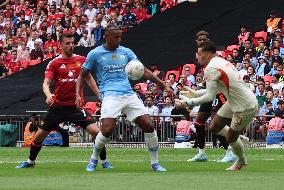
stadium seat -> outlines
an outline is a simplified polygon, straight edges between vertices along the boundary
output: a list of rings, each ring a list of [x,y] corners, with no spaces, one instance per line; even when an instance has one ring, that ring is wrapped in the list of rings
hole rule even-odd
[[[259,31],[261,32],[255,32],[255,33],[254,37],[257,38],[262,37],[266,43],[267,37],[267,32],[263,31]]]
[[[146,93],[148,84],[146,83],[138,83],[137,86],[138,84],[141,88],[141,91],[144,95]]]
[[[229,45],[231,46],[227,46],[226,50],[233,51],[233,49],[239,49],[239,46],[237,45]]]
[[[192,64],[185,64],[182,69],[182,74],[184,74],[184,70],[186,66],[189,66],[190,68],[190,73],[192,76],[195,72],[196,66],[193,62]]]
[[[269,81],[271,84],[272,82],[273,77],[271,76],[264,76],[262,77],[266,83],[266,81]]]
[[[174,73],[176,76],[175,81],[178,81],[180,75],[180,71],[178,70],[170,70],[166,72],[165,79],[166,81],[168,79],[168,75],[172,73]]]

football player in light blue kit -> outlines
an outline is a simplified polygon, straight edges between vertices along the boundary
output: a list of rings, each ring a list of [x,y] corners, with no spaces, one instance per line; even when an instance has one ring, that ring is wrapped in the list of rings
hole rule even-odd
[[[84,81],[89,72],[93,72],[96,76],[96,79],[100,90],[100,94],[102,101],[101,115],[102,123],[101,132],[97,135],[93,153],[87,167],[87,171],[94,171],[98,163],[99,154],[102,149],[109,140],[109,139],[116,127],[116,118],[122,114],[126,114],[128,120],[134,122],[143,130],[146,143],[149,149],[151,161],[151,166],[154,171],[165,171],[167,170],[158,163],[158,137],[147,111],[142,102],[137,96],[132,89],[127,75],[125,71],[125,67],[128,62],[137,58],[133,51],[120,45],[122,33],[119,27],[114,24],[107,26],[105,33],[105,43],[102,45],[89,52],[85,63],[83,64],[82,69],[77,81],[76,94],[77,92],[76,105],[79,107],[83,106],[79,92],[83,87]],[[162,88],[172,93],[172,90],[168,87],[156,76],[152,74],[152,72],[145,68],[144,78],[152,81],[158,84]]]

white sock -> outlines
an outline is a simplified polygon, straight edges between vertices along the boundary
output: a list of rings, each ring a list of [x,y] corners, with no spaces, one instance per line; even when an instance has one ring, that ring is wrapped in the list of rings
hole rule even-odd
[[[94,148],[93,150],[93,154],[91,155],[91,159],[99,160],[97,159],[99,159],[99,155],[101,151],[105,145],[106,144],[109,142],[109,138],[108,138],[104,136],[103,136],[101,132],[99,132],[95,140]]]
[[[205,154],[205,149],[199,149],[199,154]]]
[[[35,162],[35,160],[31,161],[33,160],[28,159],[27,162],[30,164],[34,164]]]
[[[237,141],[234,142],[229,145],[232,147],[232,148],[234,152],[238,157],[240,160],[245,160],[244,151],[244,146],[241,140],[240,139],[239,137],[237,140]]]
[[[144,133],[145,139],[145,141],[148,147],[150,155],[151,163],[151,164],[158,163],[158,139],[156,131],[155,131],[151,133]]]
[[[233,153],[232,154],[232,149],[230,148],[229,147],[226,151],[226,155],[232,155]]]

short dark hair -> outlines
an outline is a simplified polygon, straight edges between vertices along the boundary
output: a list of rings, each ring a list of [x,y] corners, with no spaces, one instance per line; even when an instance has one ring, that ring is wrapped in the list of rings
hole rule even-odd
[[[210,41],[202,42],[199,47],[200,49],[201,47],[203,51],[213,53],[213,54],[216,53],[216,46],[215,45],[212,41],[208,40]]]
[[[168,76],[168,79],[170,75],[173,75],[176,80],[176,74],[172,73],[171,72]]]
[[[113,23],[108,25],[107,25],[105,29],[105,33],[106,32],[113,30],[120,30],[121,29],[117,24]]]
[[[70,32],[69,31],[67,32],[68,31],[64,32],[60,35],[59,40],[60,43],[62,43],[64,38],[71,38],[75,36]]]
[[[248,75],[244,75],[243,78],[243,80],[250,80],[250,77]]]
[[[205,35],[208,39],[209,37],[209,33],[205,31],[200,31],[196,33],[196,38],[200,37],[198,36],[202,36]]]

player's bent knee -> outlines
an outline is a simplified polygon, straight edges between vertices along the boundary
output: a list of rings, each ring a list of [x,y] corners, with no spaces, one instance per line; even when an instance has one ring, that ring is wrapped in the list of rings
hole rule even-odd
[[[94,137],[96,137],[99,132],[99,128],[94,124],[91,124],[87,126],[86,129],[88,133],[89,133]]]

